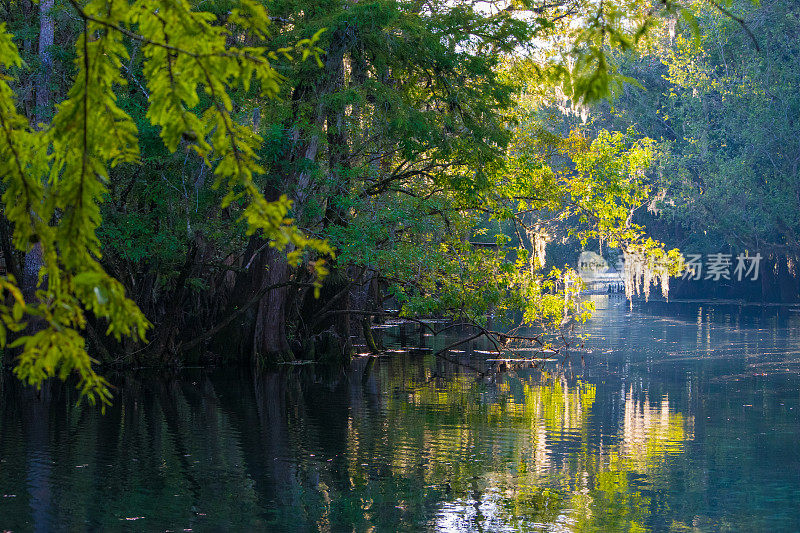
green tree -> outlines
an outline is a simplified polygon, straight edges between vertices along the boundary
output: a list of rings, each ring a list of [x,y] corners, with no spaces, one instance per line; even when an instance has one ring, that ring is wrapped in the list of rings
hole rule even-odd
[[[694,4],[691,9],[700,30],[697,34],[665,23],[652,48],[622,59],[624,71],[640,80],[646,91],[629,86],[616,102],[597,113],[596,122],[604,127],[623,128],[633,125],[639,132],[658,140],[659,179],[653,184],[659,191],[651,214],[639,218],[662,239],[698,254],[723,251],[761,253],[765,259],[755,297],[796,299],[798,292],[796,265],[800,250],[797,237],[800,226],[796,206],[800,186],[797,115],[799,110],[797,61],[800,48],[792,37],[798,30],[798,6],[793,2],[775,1],[756,6],[742,2],[721,10],[705,3]]]
[[[229,87],[256,81],[265,96],[277,94],[279,76],[271,65],[277,52],[263,47],[238,47],[227,45],[228,32],[210,14],[194,11],[188,3],[95,1],[73,6],[84,24],[77,38],[74,83],[49,124],[37,130],[18,112],[7,75],[0,83],[0,152],[3,162],[5,216],[13,225],[13,246],[26,252],[34,244],[41,246],[42,264],[35,301],[25,302],[12,276],[2,280],[2,289],[14,299],[0,308],[3,323],[0,333],[4,342],[8,331],[20,331],[25,315],[43,320],[43,327],[14,341],[22,349],[14,370],[19,378],[34,385],[51,376],[64,378],[74,372],[80,377],[79,387],[90,401],[107,402],[109,394],[105,381],[95,373],[80,332],[86,322],[86,311],[107,321],[107,335],[143,337],[150,324],[134,303],[126,297],[122,283],[107,274],[99,262],[101,252],[96,230],[100,223],[100,204],[107,189],[109,168],[139,160],[137,129],[131,117],[118,106],[114,86],[126,82],[119,71],[128,54],[126,38],[142,44],[145,79],[151,95],[147,116],[168,149],[175,151],[183,138],[191,141],[191,149],[209,163],[213,156],[215,181],[226,189],[223,207],[243,195],[248,199],[241,213],[251,231],[260,231],[279,249],[291,244],[303,248],[310,245],[325,253],[327,245],[304,237],[286,217],[291,204],[285,197],[269,203],[253,183],[253,174],[261,171],[255,155],[260,139],[232,118]],[[264,31],[269,21],[261,5],[245,2],[229,14],[233,22],[254,31]],[[0,26],[0,65],[6,68],[24,67],[16,46],[4,25]],[[314,54],[318,51],[308,39],[297,45]],[[200,87],[208,100],[200,106]]]
[[[647,31],[653,9],[623,2],[532,4],[378,1],[309,3],[286,1],[195,4],[169,0],[71,0],[44,15],[54,17],[54,32],[75,41],[75,48],[52,62],[65,84],[48,87],[56,104],[52,120],[32,122],[34,107],[23,89],[31,77],[22,59],[36,56],[24,26],[9,15],[17,40],[4,24],[0,40],[0,113],[4,214],[13,230],[6,240],[20,253],[42,250],[37,292],[25,302],[14,277],[1,279],[7,302],[0,310],[5,330],[19,331],[28,317],[41,321],[41,329],[23,334],[12,344],[21,348],[15,373],[29,384],[75,372],[88,399],[107,401],[106,383],[94,370],[82,333],[85,328],[100,358],[130,362],[148,352],[162,363],[180,361],[181,353],[232,337],[255,362],[276,362],[323,344],[336,357],[349,357],[352,321],[359,317],[380,316],[388,292],[407,315],[436,313],[479,324],[488,309],[528,309],[526,320],[556,326],[565,306],[563,272],[556,270],[545,276],[522,240],[511,244],[500,234],[493,250],[471,245],[476,227],[490,220],[517,220],[510,203],[530,201],[525,209],[587,224],[577,233],[644,244],[649,255],[664,255],[621,216],[643,199],[636,180],[641,150],[612,136],[568,153],[569,164],[551,171],[558,178],[537,182],[530,164],[545,172],[554,162],[538,152],[520,156],[518,97],[524,83],[507,65],[520,54],[533,59],[524,84],[558,86],[573,102],[586,103],[605,97],[621,78],[608,60],[611,47],[631,48]],[[139,345],[151,323],[156,323],[155,340],[146,351]],[[520,187],[546,197],[544,204],[519,198]],[[329,276],[322,262],[337,250]],[[624,153],[624,166],[613,165],[613,157]],[[555,43],[550,52],[542,53],[540,42]]]

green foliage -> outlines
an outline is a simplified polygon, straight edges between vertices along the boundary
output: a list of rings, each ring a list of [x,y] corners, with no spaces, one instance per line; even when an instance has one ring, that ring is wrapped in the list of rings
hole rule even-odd
[[[570,83],[569,95],[580,101],[605,97],[614,76],[604,58],[613,47],[630,49],[646,32],[628,29],[633,20],[646,24],[646,13],[626,4],[608,4],[601,13],[586,5],[557,25],[547,23],[547,16],[562,19],[559,7],[536,18],[521,5],[513,15],[506,11],[494,15],[457,3],[434,3],[423,13],[404,3],[386,1],[347,7],[333,1],[323,9],[304,11],[302,3],[280,3],[269,9],[290,27],[286,40],[324,25],[329,27],[320,47],[340,51],[350,68],[327,66],[324,74],[301,68],[287,77],[296,85],[291,97],[296,110],[285,122],[310,144],[321,135],[311,125],[325,122],[329,133],[314,163],[319,179],[301,193],[328,206],[324,214],[306,209],[306,223],[319,229],[338,250],[337,267],[384,279],[405,316],[445,315],[482,324],[489,313],[510,314],[521,311],[526,323],[550,331],[559,328],[568,313],[584,321],[590,310],[576,306],[577,277],[568,269],[544,269],[544,262],[534,245],[534,236],[560,232],[578,240],[602,239],[616,247],[634,246],[645,238],[642,227],[630,223],[631,213],[642,206],[650,193],[644,182],[653,155],[651,143],[635,140],[634,134],[601,134],[593,142],[576,133],[566,140],[556,131],[548,130],[518,95],[526,87]],[[551,38],[565,55],[529,56],[523,61],[533,38]],[[580,22],[585,30],[576,37],[573,26]],[[329,135],[334,123],[338,137]]]
[[[256,296],[267,286],[292,287],[282,293],[281,318],[295,335],[312,337],[329,327],[343,304],[341,283],[356,287],[370,278],[393,294],[405,315],[441,314],[481,323],[488,313],[522,312],[525,323],[555,332],[570,315],[584,321],[590,310],[574,303],[579,283],[572,270],[545,266],[544,244],[554,238],[603,241],[622,248],[648,243],[651,256],[660,250],[630,218],[651,193],[645,183],[654,147],[630,134],[568,135],[540,120],[543,107],[525,98],[532,94],[565,97],[579,104],[604,98],[624,82],[612,50],[631,51],[649,38],[654,7],[631,2],[538,6],[522,2],[485,8],[462,2],[351,1],[247,0],[196,5],[183,0],[72,0],[57,11],[62,40],[76,42],[55,67],[68,85],[54,84],[57,105],[53,119],[31,128],[24,88],[29,78],[14,41],[34,60],[24,25],[15,22],[16,41],[4,30],[0,45],[6,83],[0,87],[5,214],[13,226],[13,246],[22,253],[41,249],[43,262],[37,299],[22,306],[15,328],[29,315],[45,328],[20,339],[19,376],[34,385],[47,377],[77,372],[90,400],[107,398],[107,388],[94,371],[80,333],[87,323],[102,323],[129,355],[150,326],[134,300],[158,323],[155,346],[170,358],[189,340],[242,316],[244,331],[265,316]],[[294,269],[285,273],[267,247],[278,249]],[[311,306],[309,289],[333,299]],[[325,258],[336,271],[324,288]],[[254,332],[274,328],[283,337],[284,326],[260,323]],[[285,339],[280,339],[272,349],[287,351]]]
[[[261,140],[250,128],[237,122],[232,113],[231,91],[255,83],[264,97],[275,98],[282,78],[270,64],[280,53],[289,58],[292,50],[319,58],[318,35],[298,41],[294,47],[274,50],[263,46],[229,46],[230,28],[220,24],[216,15],[194,9],[188,2],[93,0],[84,4],[72,3],[83,25],[76,42],[75,78],[64,100],[57,104],[53,121],[33,129],[17,110],[8,75],[0,79],[0,156],[5,188],[3,199],[6,217],[13,225],[13,244],[20,252],[39,245],[43,261],[35,301],[26,304],[19,299],[14,279],[3,280],[3,288],[17,298],[11,313],[3,311],[2,337],[23,327],[25,314],[43,325],[40,329],[17,339],[10,347],[22,347],[14,372],[23,381],[37,386],[47,377],[78,374],[80,390],[90,402],[107,403],[110,395],[105,379],[96,374],[79,330],[86,326],[86,311],[107,322],[107,335],[142,339],[151,326],[133,301],[126,297],[123,285],[103,270],[97,230],[101,222],[100,207],[107,192],[110,168],[139,162],[138,129],[131,116],[118,105],[118,89],[127,83],[120,70],[132,45],[140,46],[144,56],[144,80],[150,92],[147,120],[158,130],[166,148],[174,152],[184,142],[212,168],[217,185],[224,185],[223,207],[240,200],[245,203],[241,215],[250,233],[259,232],[277,249],[293,248],[288,252],[290,262],[297,265],[305,248],[327,255],[332,249],[323,241],[306,237],[287,216],[292,204],[285,196],[267,202],[253,178],[264,171],[256,156]],[[230,13],[228,22],[265,37],[269,20],[262,6],[245,1]],[[0,67],[21,69],[24,65],[5,25],[0,25]],[[315,264],[318,276],[325,273],[321,260]]]
[[[656,140],[658,176],[653,185],[657,189],[648,226],[693,252],[715,252],[727,247],[737,250],[747,249],[796,257],[799,251],[796,235],[800,227],[795,201],[798,184],[796,149],[799,123],[795,118],[800,108],[797,62],[800,52],[793,36],[798,30],[798,7],[789,1],[760,6],[747,2],[724,2],[720,4],[694,3],[685,13],[699,31],[678,28],[674,33],[663,27],[653,47],[624,59],[626,73],[640,78],[647,91],[630,88],[607,113],[598,113],[598,121],[609,127],[633,127]]]

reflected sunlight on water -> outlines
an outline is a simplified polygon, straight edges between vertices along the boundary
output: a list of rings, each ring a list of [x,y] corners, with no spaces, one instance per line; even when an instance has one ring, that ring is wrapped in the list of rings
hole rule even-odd
[[[135,373],[116,377],[116,401],[105,417],[85,406],[75,406],[73,389],[54,384],[38,399],[6,377],[0,384],[0,530],[207,531],[579,531],[800,530],[797,507],[800,497],[800,383],[797,379],[800,321],[702,308],[627,309],[625,302],[598,298],[598,318],[586,327],[592,351],[565,372],[524,369],[483,378],[426,354],[395,353],[379,359],[365,376],[366,358],[358,359],[347,373],[308,365],[273,373],[186,371],[179,380]],[[397,327],[381,329],[384,342],[401,351],[420,338]],[[467,358],[486,347],[475,343],[454,357]]]
[[[520,384],[524,393],[521,398],[499,397],[487,408],[486,423],[496,422],[509,442],[494,444],[488,451],[489,472],[467,481],[462,489],[467,495],[442,504],[432,528],[441,531],[595,530],[620,520],[614,513],[634,514],[649,487],[645,477],[661,469],[670,455],[680,453],[686,440],[691,438],[691,426],[682,414],[671,411],[667,396],[659,402],[650,402],[647,398],[637,399],[631,390],[625,395],[623,416],[615,444],[598,444],[589,428],[596,391],[596,387],[578,381],[571,386],[562,380],[528,378]],[[507,378],[497,390],[509,390],[514,378]],[[637,524],[627,516],[628,526]]]

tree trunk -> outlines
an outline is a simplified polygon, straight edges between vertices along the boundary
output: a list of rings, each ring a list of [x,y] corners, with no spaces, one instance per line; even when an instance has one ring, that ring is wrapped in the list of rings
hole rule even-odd
[[[252,353],[254,360],[257,364],[264,362],[270,363],[294,360],[287,338],[286,330],[287,287],[281,287],[269,291],[263,299],[258,304],[254,327]],[[260,290],[266,286],[284,283],[288,280],[288,266],[285,253],[271,247],[263,254],[254,267],[261,271],[260,278],[261,282],[258,286],[254,286],[254,290]]]
[[[52,48],[54,44],[54,21],[51,14],[54,4],[54,0],[41,0],[39,4],[40,26],[38,52],[40,63],[40,69],[37,77],[35,114],[37,123],[45,121],[49,116],[52,105],[52,100],[50,88],[52,68]]]
[[[54,42],[54,21],[51,14],[55,0],[41,0],[39,6],[40,27],[39,31],[38,54],[41,65],[36,80],[36,88],[35,123],[44,122],[50,111],[52,100],[50,88],[52,66],[52,49]],[[26,301],[33,301],[38,280],[38,275],[43,263],[41,244],[37,243],[26,254],[23,267],[22,288]]]
[[[199,247],[196,240],[189,245],[184,263],[179,273],[175,286],[166,304],[163,316],[163,320],[159,327],[158,337],[154,341],[152,347],[148,350],[149,356],[153,358],[156,363],[168,363],[177,364],[179,360],[177,356],[177,342],[176,338],[182,325],[182,315],[187,294],[187,279],[192,276],[197,260]]]
[[[11,227],[7,219],[3,218],[0,221],[0,251],[2,251],[7,273],[15,277],[18,283],[22,281],[22,277],[17,260],[17,258],[11,239]]]
[[[43,264],[42,247],[37,243],[25,254],[22,277],[22,290],[25,300],[29,303],[34,302],[38,279],[39,272]]]
[[[350,158],[346,118],[343,106],[339,103],[326,108],[326,126],[330,180],[332,187],[325,214],[325,227],[333,225],[348,226],[348,214],[342,206],[342,202],[336,200],[346,198],[350,190],[349,172],[351,163]],[[348,361],[352,354],[351,329],[351,289],[349,268],[333,268],[328,282],[334,284],[335,294],[340,294],[336,307],[339,312],[334,315],[334,330],[339,339],[339,350],[338,357]],[[330,94],[334,94],[346,88],[344,57],[349,47],[349,41],[352,36],[348,34],[348,30],[337,30],[332,37],[325,66]]]

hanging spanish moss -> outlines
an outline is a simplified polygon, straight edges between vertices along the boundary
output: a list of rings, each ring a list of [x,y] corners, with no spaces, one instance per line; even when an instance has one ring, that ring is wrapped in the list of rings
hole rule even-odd
[[[648,302],[652,285],[660,285],[662,296],[668,299],[669,285],[669,271],[665,262],[657,260],[653,255],[648,256],[643,253],[629,250],[625,255],[624,268],[624,283],[626,296],[631,303],[634,296],[642,294]]]
[[[534,228],[528,228],[526,231],[532,245],[532,253],[530,259],[530,269],[532,274],[537,269],[543,268],[546,260],[546,246],[552,239],[548,233],[539,227]]]

